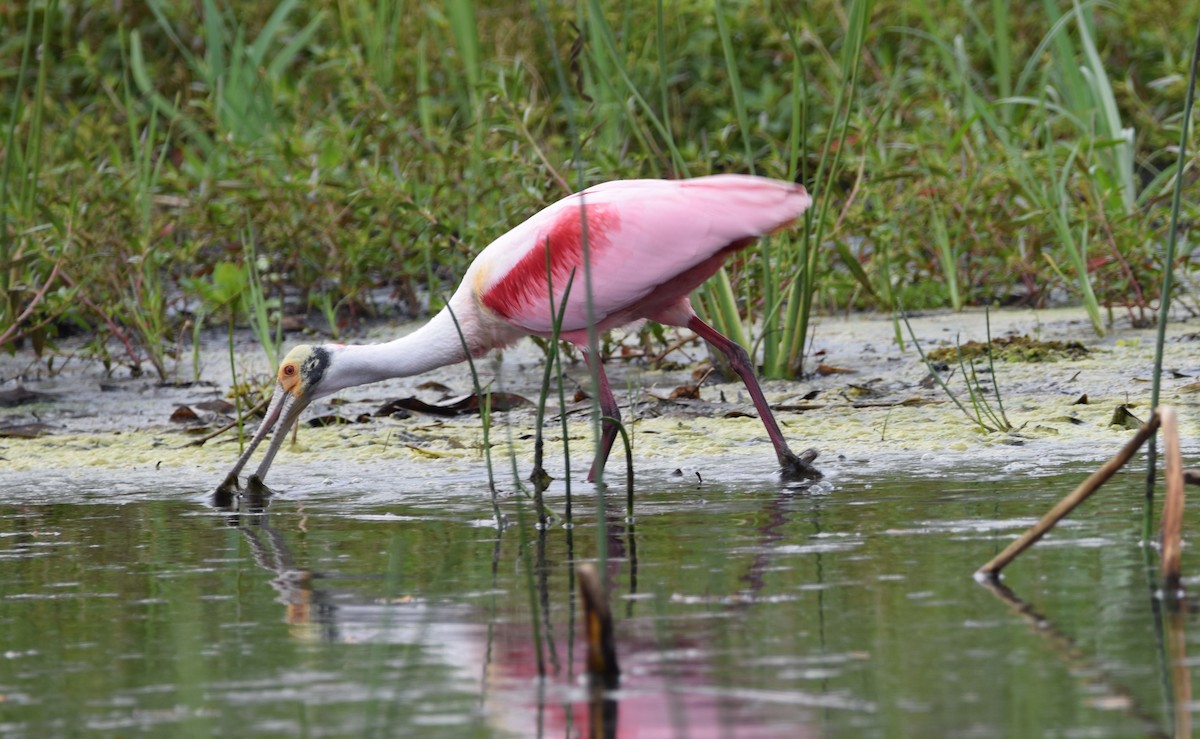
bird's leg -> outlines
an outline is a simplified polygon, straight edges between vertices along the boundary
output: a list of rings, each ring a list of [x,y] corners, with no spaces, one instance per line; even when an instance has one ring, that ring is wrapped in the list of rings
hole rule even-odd
[[[587,478],[587,482],[594,482],[599,471],[603,469],[616,437],[621,416],[619,406],[613,394],[602,363],[599,359],[584,350],[583,355],[589,368],[595,372],[598,381],[599,403],[601,414],[605,419],[602,423],[602,432],[600,442],[595,454],[593,463]]]
[[[811,463],[819,452],[811,448],[798,455],[791,451],[762,392],[755,375],[754,368],[745,349],[720,333],[697,316],[693,316],[688,320],[687,327],[724,353],[727,357],[733,370],[739,375],[748,390],[777,454],[783,477],[790,480],[818,479],[823,475]]]

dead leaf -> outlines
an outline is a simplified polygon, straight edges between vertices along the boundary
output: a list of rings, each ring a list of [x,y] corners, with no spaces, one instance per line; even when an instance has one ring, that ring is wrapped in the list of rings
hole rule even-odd
[[[880,394],[875,389],[865,385],[859,385],[851,383],[847,385],[845,393],[848,398],[853,399],[878,396]]]
[[[858,409],[875,408],[908,407],[920,406],[943,403],[945,401],[934,400],[918,397],[913,397],[898,401],[861,401],[852,403],[851,407]]]
[[[451,455],[411,444],[404,444],[404,446],[421,455],[433,458],[444,458]]]
[[[1122,404],[1117,406],[1108,425],[1116,425],[1129,430],[1137,430],[1143,423],[1132,414],[1126,405]]]
[[[845,374],[854,373],[855,371],[851,369],[839,367],[822,363],[818,365],[816,370],[818,374],[825,376],[836,374]]]
[[[416,397],[409,397],[389,401],[375,411],[374,416],[389,416],[399,411],[409,411],[445,417],[467,414],[478,413],[482,404],[479,396],[473,393],[432,405]],[[491,412],[500,412],[533,405],[528,399],[512,393],[496,392],[490,394]]]
[[[281,323],[282,330],[286,333],[298,332],[307,328],[307,316],[300,314],[291,314],[283,316]]]
[[[340,425],[347,425],[354,422],[352,420],[333,414],[311,418],[307,423],[311,427],[316,428]]]
[[[39,437],[50,433],[51,428],[48,424],[40,423],[27,423],[0,427],[0,438],[15,438],[30,439]]]
[[[170,417],[170,421],[174,423],[194,423],[200,421],[199,416],[189,406],[178,406]]]
[[[44,401],[51,401],[55,396],[28,390],[21,385],[10,390],[0,391],[0,407],[11,407]]]
[[[213,399],[192,404],[198,409],[221,414],[227,415],[236,411],[236,405],[222,399]]]
[[[417,385],[418,390],[448,394],[452,392],[451,388],[439,382],[432,380]]]
[[[668,397],[673,400],[678,399],[685,399],[700,400],[700,389],[698,385],[681,385],[672,390]]]
[[[1047,419],[1052,422],[1064,422],[1076,425],[1081,425],[1085,424],[1085,421],[1075,416],[1069,415],[1064,415]]]

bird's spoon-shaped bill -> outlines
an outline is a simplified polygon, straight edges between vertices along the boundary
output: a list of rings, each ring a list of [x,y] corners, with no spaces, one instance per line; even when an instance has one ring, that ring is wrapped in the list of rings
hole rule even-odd
[[[256,449],[271,429],[275,428],[275,434],[255,473],[247,480],[250,487],[265,487],[263,480],[274,458],[291,428],[300,414],[309,402],[308,398],[291,394],[281,383],[277,385],[263,420],[244,451],[218,490],[228,491],[240,489],[238,477]]]

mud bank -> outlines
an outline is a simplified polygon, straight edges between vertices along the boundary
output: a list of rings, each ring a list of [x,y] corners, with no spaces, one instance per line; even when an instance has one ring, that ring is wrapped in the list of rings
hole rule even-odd
[[[982,476],[1050,472],[1070,462],[1106,459],[1129,437],[1130,430],[1110,423],[1117,405],[1126,405],[1137,418],[1148,414],[1155,331],[1121,321],[1103,338],[1094,337],[1082,310],[1002,311],[991,315],[991,335],[1081,341],[1090,351],[1086,357],[1045,362],[996,362],[996,378],[1013,431],[984,433],[933,383],[906,333],[904,349],[896,344],[893,321],[886,317],[822,318],[816,328],[809,367],[826,371],[795,382],[765,381],[764,389],[796,451],[812,446],[822,451],[817,465],[833,480],[900,472],[921,476],[971,471]],[[201,489],[218,483],[239,452],[235,432],[198,447],[187,445],[196,435],[170,417],[181,406],[195,408],[224,397],[230,383],[228,355],[216,340],[202,352],[201,383],[169,385],[119,369],[107,375],[99,364],[76,358],[55,374],[26,354],[0,358],[0,391],[22,388],[45,397],[0,410],[0,427],[39,424],[44,436],[0,439],[0,466],[7,484],[29,487],[58,480],[91,478],[101,490],[166,482]],[[353,478],[389,490],[431,485],[478,487],[487,478],[479,416],[370,417],[388,399],[415,396],[431,402],[472,391],[468,368],[463,365],[350,390],[316,403],[303,417],[336,416],[352,422],[320,428],[301,427],[297,445],[286,444],[271,473],[271,486],[314,488]],[[736,483],[775,475],[774,455],[741,383],[705,380],[698,400],[667,400],[674,388],[692,382],[692,371],[708,357],[704,347],[693,342],[669,357],[681,370],[653,371],[637,362],[611,361],[608,370],[632,435],[635,468],[643,478]],[[1194,458],[1200,446],[1200,321],[1174,323],[1168,334],[1162,401],[1180,409],[1185,454]],[[534,411],[524,408],[495,415],[491,436],[497,480],[511,490],[513,456],[520,476],[532,467]],[[524,341],[478,364],[482,382],[536,400],[541,379],[541,349]],[[983,312],[929,314],[911,321],[924,349],[986,339]],[[592,428],[585,400],[568,406],[571,477],[581,482],[591,458]],[[552,398],[546,434],[548,470],[559,480],[566,474],[557,405]],[[247,335],[237,347],[239,375],[267,377],[270,372],[262,352]],[[380,341],[414,329],[413,325],[376,327],[357,340]],[[568,398],[588,381],[582,362],[568,366]],[[969,400],[957,370],[949,384],[965,403]],[[199,409],[200,425],[217,423],[216,413]],[[177,370],[181,379],[192,379],[190,362]],[[615,451],[609,476],[622,469]],[[449,389],[429,389],[430,380]]]

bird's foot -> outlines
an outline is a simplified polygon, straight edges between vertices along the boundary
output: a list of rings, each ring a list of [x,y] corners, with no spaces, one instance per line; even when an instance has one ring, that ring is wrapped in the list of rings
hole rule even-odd
[[[788,451],[780,456],[781,478],[786,482],[809,481],[816,481],[824,476],[812,463],[820,453],[814,448],[810,448],[797,455]]]
[[[212,499],[214,507],[222,509],[226,509],[230,508],[234,499],[240,492],[240,485],[236,474],[230,474],[214,491]]]
[[[256,475],[251,475],[247,480],[247,487],[243,490],[236,475],[230,474],[214,492],[212,499],[214,507],[229,510],[236,509],[252,512],[263,510],[274,492]]]
[[[275,492],[269,489],[257,474],[248,477],[246,491],[240,495],[240,504],[243,511],[250,513],[262,513],[269,504],[270,499]]]
[[[269,496],[274,493],[257,474],[251,474],[247,480],[247,495],[262,496]]]

